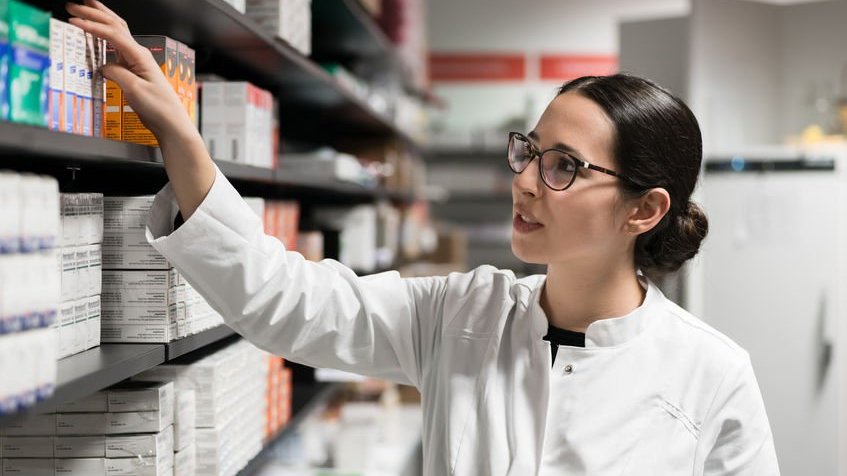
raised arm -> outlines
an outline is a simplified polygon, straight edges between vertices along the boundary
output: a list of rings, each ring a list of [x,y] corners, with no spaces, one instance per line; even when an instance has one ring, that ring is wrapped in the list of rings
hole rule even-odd
[[[85,0],[83,5],[67,2],[66,9],[72,16],[69,22],[96,36],[105,39],[114,47],[118,58],[117,63],[103,67],[103,75],[120,86],[129,104],[138,114],[145,126],[155,134],[161,147],[166,171],[172,187],[183,218],[188,219],[200,204],[210,189],[215,178],[215,167],[206,149],[202,138],[149,51],[134,40],[125,21],[98,0]]]

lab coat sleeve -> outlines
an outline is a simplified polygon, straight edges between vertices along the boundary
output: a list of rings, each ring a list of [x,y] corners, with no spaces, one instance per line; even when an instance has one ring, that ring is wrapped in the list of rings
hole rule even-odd
[[[749,356],[745,353],[743,362],[726,376],[717,393],[707,419],[708,427],[702,436],[701,442],[708,445],[703,474],[707,476],[779,476],[779,469],[771,430],[764,404]]]
[[[287,251],[279,240],[264,234],[261,221],[218,170],[215,182],[197,211],[172,233],[172,224],[178,209],[169,183],[156,196],[148,222],[147,239],[223,317],[227,325],[259,347],[293,361],[312,366],[343,370],[418,386],[435,347],[444,292],[445,278],[403,279],[394,271],[361,278],[333,259],[316,263],[305,260],[301,254]]]

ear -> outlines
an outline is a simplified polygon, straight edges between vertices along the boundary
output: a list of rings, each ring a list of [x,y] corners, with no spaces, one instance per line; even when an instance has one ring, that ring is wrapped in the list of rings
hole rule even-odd
[[[625,231],[633,235],[640,235],[649,231],[659,224],[662,219],[667,213],[670,207],[671,200],[668,192],[663,188],[653,188],[641,196],[633,200],[630,213],[624,225]]]

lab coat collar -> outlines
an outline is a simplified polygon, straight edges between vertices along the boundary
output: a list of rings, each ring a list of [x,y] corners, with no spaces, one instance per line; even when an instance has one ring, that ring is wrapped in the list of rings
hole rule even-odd
[[[589,348],[618,346],[627,342],[641,334],[649,325],[652,320],[648,317],[662,301],[662,294],[656,285],[643,275],[639,273],[639,281],[646,290],[645,298],[641,305],[629,313],[623,316],[598,320],[590,324],[586,330],[585,347]],[[546,314],[539,303],[546,280],[546,275],[538,283],[532,293],[530,308],[535,337],[539,340],[547,333],[549,325]]]

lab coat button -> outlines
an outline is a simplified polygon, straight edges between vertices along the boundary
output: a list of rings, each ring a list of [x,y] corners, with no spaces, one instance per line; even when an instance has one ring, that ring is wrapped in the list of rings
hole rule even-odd
[[[573,373],[574,368],[573,365],[572,365],[569,364],[564,367],[563,372],[565,375],[569,375]]]

